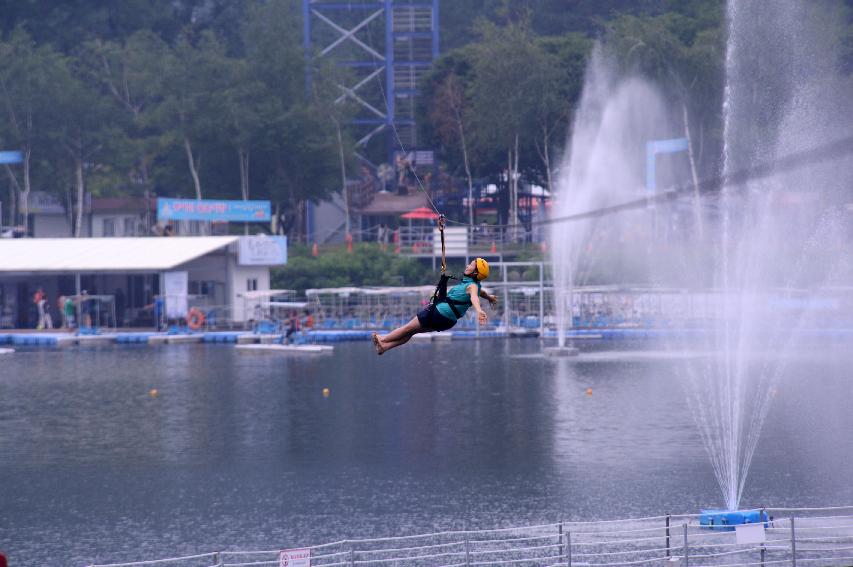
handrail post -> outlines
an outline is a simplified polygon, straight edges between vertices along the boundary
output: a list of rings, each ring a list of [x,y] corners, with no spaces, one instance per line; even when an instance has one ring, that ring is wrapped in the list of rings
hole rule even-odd
[[[348,562],[350,567],[354,567],[354,547],[352,543],[350,543],[349,550]]]
[[[666,557],[671,557],[670,538],[670,533],[671,517],[668,513],[665,520],[666,534]]]
[[[790,519],[791,533],[791,557],[792,567],[796,567],[796,549],[795,526],[795,519],[792,515]]]
[[[688,567],[689,563],[688,538],[688,527],[687,523],[684,523],[683,526],[684,539],[683,558],[683,567]]]
[[[761,567],[765,567],[765,557],[766,547],[764,543],[762,543],[760,547],[760,563]]]
[[[570,532],[566,532],[567,546],[567,567],[571,567],[572,563],[572,559],[571,538],[571,534]]]
[[[558,553],[560,561],[564,560],[563,559],[563,523],[561,520],[558,525],[558,531],[559,553]]]
[[[465,557],[465,564],[466,566],[470,566],[470,558],[469,539],[466,537],[464,541]]]
[[[214,564],[218,567],[222,567],[223,563],[222,562],[222,558],[220,552],[216,552],[213,554]]]

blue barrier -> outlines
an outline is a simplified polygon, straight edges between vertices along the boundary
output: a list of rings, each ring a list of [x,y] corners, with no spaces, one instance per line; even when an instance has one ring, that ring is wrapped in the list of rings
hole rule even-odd
[[[167,329],[166,334],[169,335],[177,335],[192,334],[193,332],[186,326],[176,325],[172,325]]]
[[[217,332],[205,332],[203,335],[203,342],[208,343],[237,343],[238,337],[246,333],[231,331],[219,331]]]
[[[715,330],[706,328],[575,328],[567,331],[566,338],[581,337],[595,337],[605,341],[628,340],[680,339],[702,338],[710,336]],[[370,340],[373,332],[389,332],[394,319],[381,320],[382,329],[368,329],[324,328],[301,332],[291,339],[298,344],[307,342],[328,343]],[[0,344],[19,346],[57,346],[61,341],[74,339],[72,335],[65,333],[2,333],[0,337]],[[478,335],[476,326],[466,320],[460,322],[450,332],[453,338],[459,339],[482,338],[505,338],[511,335],[504,330],[498,330],[491,326],[481,327]],[[187,328],[173,327],[166,332],[127,332],[104,335],[114,337],[117,344],[146,344],[151,337],[188,333]],[[824,340],[850,340],[853,336],[853,328],[813,328],[793,331],[798,335]],[[238,342],[239,337],[253,335],[246,331],[213,331],[192,333],[201,336],[204,343],[233,344]],[[545,330],[543,338],[557,339],[556,330]]]
[[[314,342],[339,342],[369,340],[374,331],[370,330],[315,330],[306,332],[307,337]]]
[[[767,511],[761,510],[723,510],[711,509],[709,510],[702,510],[700,516],[700,526],[707,529],[723,531],[735,531],[735,526],[746,524],[763,523],[765,528],[769,527]]]
[[[253,330],[254,333],[259,334],[273,334],[280,331],[279,324],[273,321],[266,320],[262,320],[257,322]]]
[[[17,346],[56,346],[59,342],[56,335],[34,334],[18,334],[13,336],[12,343]]]
[[[452,337],[465,339],[474,338],[504,338],[509,336],[507,332],[487,329],[481,329],[479,332],[475,330],[455,330],[451,331]]]
[[[118,333],[116,336],[116,342],[120,344],[146,344],[149,337],[156,333],[150,332],[140,332],[138,333]]]

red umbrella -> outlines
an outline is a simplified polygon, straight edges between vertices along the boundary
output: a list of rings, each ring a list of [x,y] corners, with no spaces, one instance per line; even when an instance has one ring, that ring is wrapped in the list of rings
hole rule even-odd
[[[405,219],[432,220],[437,220],[440,216],[431,209],[427,207],[420,207],[402,215],[401,214],[401,218]]]

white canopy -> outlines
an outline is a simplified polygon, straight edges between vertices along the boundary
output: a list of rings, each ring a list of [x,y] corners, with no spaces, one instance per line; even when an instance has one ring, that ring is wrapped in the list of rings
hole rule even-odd
[[[424,286],[394,287],[350,287],[328,288],[315,288],[305,290],[306,297],[314,297],[320,295],[336,295],[345,297],[351,295],[394,295],[417,294],[430,294],[435,290],[435,285],[426,285]]]
[[[281,301],[272,301],[266,304],[266,305],[270,307],[277,307],[289,309],[303,309],[309,306],[309,302]]]
[[[339,287],[337,288],[315,288],[305,290],[305,294],[307,297],[325,294],[333,294],[341,296],[347,296],[351,294],[362,294],[365,288],[351,287]]]
[[[238,237],[223,236],[217,237],[69,238],[46,238],[0,239],[0,273],[25,272],[153,272],[169,270],[238,241]]]
[[[244,292],[237,295],[240,295],[248,300],[257,299],[266,299],[281,295],[295,295],[297,290],[285,289],[271,289],[269,290],[257,290]]]

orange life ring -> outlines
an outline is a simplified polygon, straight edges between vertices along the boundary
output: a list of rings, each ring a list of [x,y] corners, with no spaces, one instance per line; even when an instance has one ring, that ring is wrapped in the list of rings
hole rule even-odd
[[[197,330],[203,327],[205,322],[205,318],[204,314],[199,308],[193,307],[188,313],[187,319],[187,323],[190,329]]]

